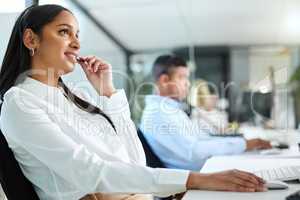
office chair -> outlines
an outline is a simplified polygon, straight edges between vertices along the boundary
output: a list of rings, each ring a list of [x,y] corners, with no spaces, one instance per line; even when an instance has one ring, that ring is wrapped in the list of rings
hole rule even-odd
[[[148,143],[141,130],[138,127],[137,132],[138,136],[141,142],[146,156],[146,160],[147,166],[154,168],[166,168],[166,167],[158,157],[153,151],[149,144]],[[161,198],[155,197],[155,200],[171,200],[174,198],[171,196],[169,197]]]
[[[138,136],[141,142],[146,155],[146,160],[147,166],[154,168],[166,168],[166,167],[159,158],[153,151],[149,144],[148,143],[141,130],[138,127],[137,132]]]
[[[16,160],[12,151],[9,147],[7,142],[1,130],[0,131],[0,182],[2,186],[4,192],[8,200],[39,200],[39,199],[30,181],[24,176],[18,163]],[[1,110],[2,104],[0,104],[0,112]]]

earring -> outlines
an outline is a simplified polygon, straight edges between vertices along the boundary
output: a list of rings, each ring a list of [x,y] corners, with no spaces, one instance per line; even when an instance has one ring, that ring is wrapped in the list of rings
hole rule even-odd
[[[35,52],[34,48],[31,48],[30,50],[29,48],[30,54],[31,57],[34,56]]]

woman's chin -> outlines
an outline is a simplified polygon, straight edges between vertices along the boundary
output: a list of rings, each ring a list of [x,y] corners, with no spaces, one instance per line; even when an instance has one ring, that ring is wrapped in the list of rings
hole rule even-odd
[[[66,71],[72,72],[73,71],[74,71],[76,63],[69,62],[67,66],[66,67]]]
[[[61,69],[59,73],[60,75],[64,75],[74,71],[75,67],[75,64],[68,63],[68,64],[63,67],[63,69]]]

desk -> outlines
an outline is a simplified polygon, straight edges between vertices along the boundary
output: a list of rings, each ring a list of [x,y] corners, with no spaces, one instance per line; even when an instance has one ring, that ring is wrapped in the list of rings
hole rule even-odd
[[[290,165],[300,165],[300,159],[279,159],[271,159],[253,158],[229,156],[220,156],[218,157],[214,157],[208,160],[200,172],[207,173],[214,172],[231,169],[238,169],[247,171],[251,172],[257,170],[265,169],[275,167],[273,166],[280,167]],[[289,189],[285,190],[271,190],[266,192],[248,193],[228,192],[206,191],[202,191],[190,190],[184,195],[183,200],[209,200],[213,199],[218,200],[277,200],[284,200],[286,196],[300,189],[300,184],[289,184]]]
[[[246,152],[240,155],[242,157],[256,157],[258,156],[262,158],[300,158],[300,154],[299,150],[298,143],[300,143],[300,133],[298,130],[292,129],[264,129],[259,127],[243,126],[240,128],[240,132],[244,133],[244,137],[247,139],[260,138],[276,142],[281,142],[286,143],[290,145],[290,148],[281,151],[281,154],[273,155],[262,155],[258,153],[260,152]]]
[[[188,191],[185,195],[183,199],[184,200],[236,200],[285,200],[285,197],[294,192],[295,192],[300,189],[300,185],[294,184],[289,186],[291,187],[287,190],[280,190],[274,191],[276,190],[266,192],[256,193],[244,193],[224,192],[210,192],[202,191],[204,192],[194,191]]]
[[[240,127],[239,132],[243,133],[245,137],[245,138],[249,139],[258,138],[256,137],[273,141],[285,142],[295,144],[296,142],[300,142],[300,132],[299,130],[291,129],[264,129],[260,127],[248,126],[243,125],[243,126]]]

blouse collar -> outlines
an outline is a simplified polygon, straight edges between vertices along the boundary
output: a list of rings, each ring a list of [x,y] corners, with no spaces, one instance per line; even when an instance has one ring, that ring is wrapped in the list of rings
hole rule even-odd
[[[24,80],[24,81],[17,85],[19,87],[28,91],[29,91],[35,95],[40,97],[43,98],[47,97],[51,97],[51,95],[60,94],[64,95],[63,94],[63,90],[60,88],[48,85],[42,82],[27,76]]]

